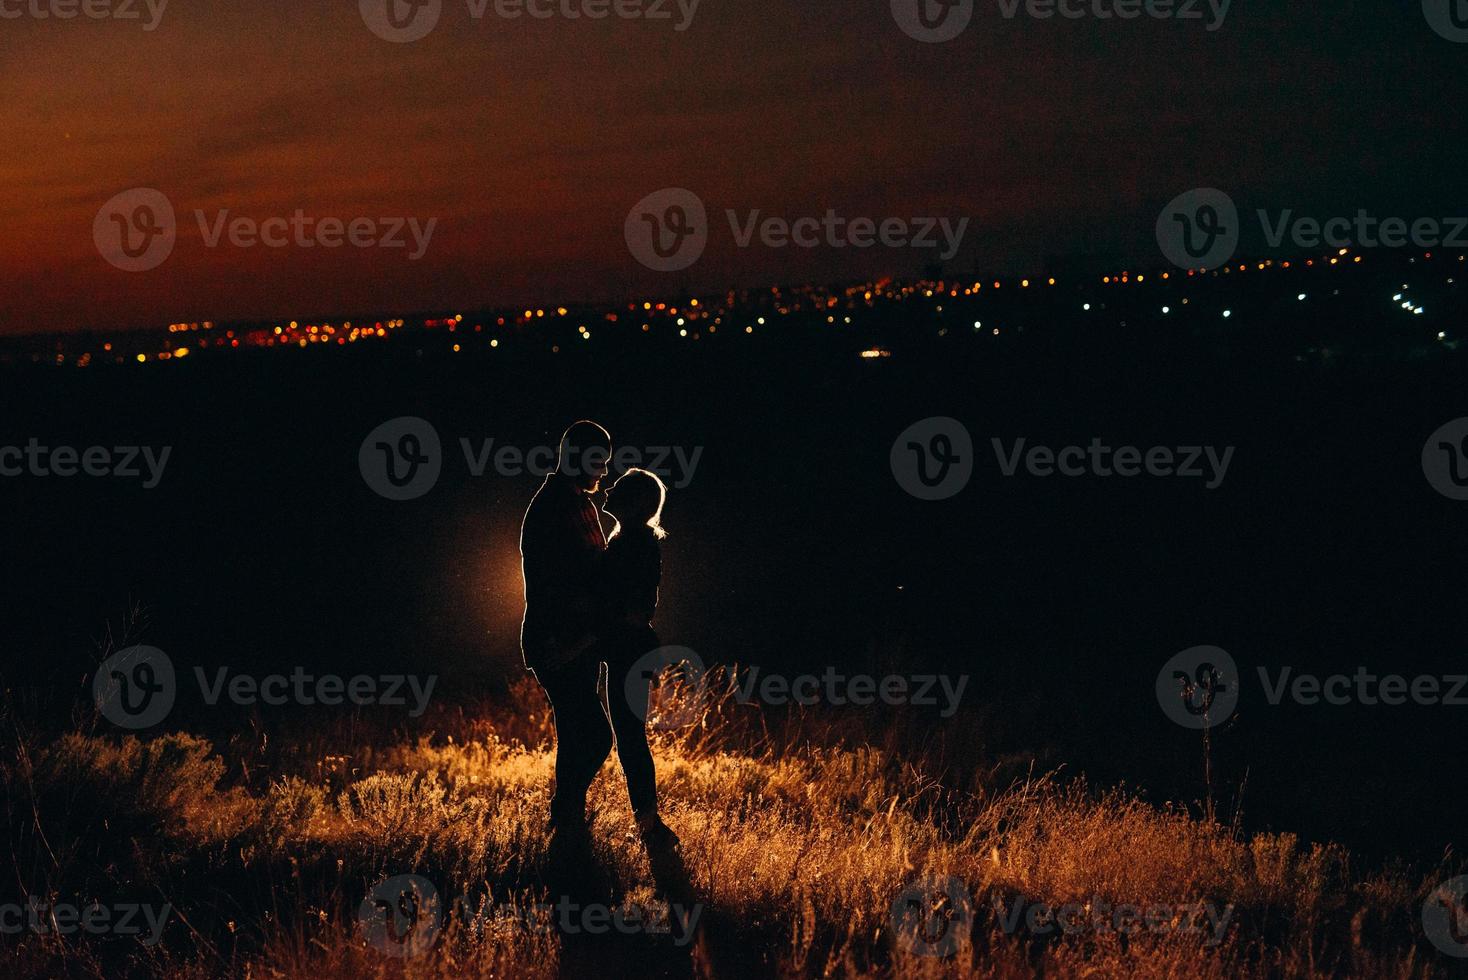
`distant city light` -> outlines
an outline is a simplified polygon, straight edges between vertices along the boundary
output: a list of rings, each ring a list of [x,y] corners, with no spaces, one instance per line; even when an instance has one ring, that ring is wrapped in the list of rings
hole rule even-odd
[[[870,328],[883,332],[903,316],[897,309],[885,310],[884,303],[896,305],[929,297],[937,302],[922,305],[922,315],[931,317],[937,337],[949,336],[967,319],[975,334],[986,330],[996,337],[1002,332],[991,324],[1003,312],[991,309],[988,322],[980,317],[988,306],[979,301],[984,282],[919,281],[907,283],[886,279],[838,289],[815,285],[729,292],[716,300],[680,300],[673,304],[650,301],[626,302],[622,315],[631,310],[642,333],[648,335],[652,318],[667,316],[681,337],[698,341],[704,332],[714,337],[719,326],[738,331],[742,319],[747,336],[777,315],[796,325],[855,324],[855,309],[869,310]],[[198,334],[197,342],[182,347],[155,339],[141,343],[89,341],[108,353],[107,361],[147,363],[175,361],[190,356],[213,357],[217,349],[304,348],[323,344],[342,346],[390,336],[390,331],[407,325],[403,319],[366,320],[326,322],[280,321],[281,325],[240,326],[229,330],[208,320],[167,322],[157,325],[171,335]],[[515,330],[539,328],[554,332],[546,341],[557,341],[570,325],[585,341],[590,339],[589,322],[596,317],[617,325],[618,312],[578,310],[578,319],[559,320],[570,315],[568,306],[552,305],[500,315],[470,312],[416,320],[407,333],[441,328],[453,335],[457,326],[474,327],[474,333],[501,331],[483,329],[491,324]],[[1276,259],[1208,270],[1187,270],[1188,276],[1202,276],[1200,284],[1225,285],[1221,275],[1273,268],[1291,269],[1291,263]],[[30,354],[31,361],[83,367],[95,362],[93,353],[82,346],[69,351],[56,344],[52,349]],[[1016,278],[1010,285],[1024,291],[1012,298],[1020,303],[1030,298],[1032,287],[1057,284],[1054,276]],[[1101,278],[1106,285],[1145,284],[1147,275],[1166,280],[1171,274],[1123,272]],[[1426,316],[1426,306],[1407,296],[1411,285],[1405,282],[1391,300],[1414,316]],[[881,357],[883,334],[865,339],[873,345],[858,353],[865,359]],[[1151,308],[1169,318],[1175,304],[1186,309],[1191,298],[1182,297]],[[1201,297],[1206,308],[1237,298],[1235,291],[1226,289],[1216,297]],[[459,354],[474,344],[431,345],[435,350]],[[1351,297],[1350,287],[1330,289],[1325,296]],[[1338,261],[1353,272],[1361,254]],[[1080,290],[1094,292],[1095,279],[1087,277]],[[1433,331],[1440,343],[1448,341],[1447,330]],[[1300,290],[1295,300],[1306,303],[1312,294]],[[1232,307],[1220,310],[1221,318],[1232,320]],[[1082,312],[1093,312],[1093,302],[1081,302]],[[1323,265],[1334,264],[1329,252],[1319,259]],[[1455,279],[1443,276],[1436,281],[1454,285]],[[970,297],[968,307],[958,305],[961,297]],[[498,337],[490,340],[490,348],[500,347]],[[627,338],[613,334],[617,343]]]

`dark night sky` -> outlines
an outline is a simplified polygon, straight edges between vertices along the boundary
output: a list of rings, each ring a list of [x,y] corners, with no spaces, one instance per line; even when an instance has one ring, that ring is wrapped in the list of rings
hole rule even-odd
[[[447,0],[437,29],[415,44],[389,44],[368,31],[354,2],[173,0],[151,33],[134,21],[0,19],[0,135],[0,332],[159,324],[171,321],[465,308],[920,271],[933,255],[909,250],[733,248],[724,208],[785,216],[970,217],[972,226],[952,269],[1028,272],[1046,257],[1090,250],[1141,264],[1160,264],[1151,228],[1160,208],[1180,191],[1210,185],[1228,189],[1243,209],[1292,207],[1324,217],[1367,211],[1407,217],[1465,214],[1467,47],[1430,30],[1417,0],[1372,3],[1236,2],[1217,32],[1198,22],[1004,19],[996,0],[980,0],[969,30],[948,44],[919,44],[900,31],[885,1],[703,0],[684,33],[669,21],[470,18],[463,0]],[[204,248],[193,209],[209,214],[410,217],[439,222],[426,256],[410,263],[401,249]],[[638,266],[623,241],[623,221],[634,201],[667,185],[692,188],[708,205],[714,231],[707,255],[687,273],[659,276]],[[179,242],[168,262],[148,273],[126,273],[106,264],[92,244],[93,216],[114,193],[137,186],[157,187],[179,211]]]

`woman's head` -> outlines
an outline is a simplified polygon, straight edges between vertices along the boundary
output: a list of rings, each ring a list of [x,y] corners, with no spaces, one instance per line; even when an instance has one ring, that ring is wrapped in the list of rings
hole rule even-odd
[[[634,467],[625,472],[608,490],[604,509],[617,521],[619,531],[623,526],[634,527],[647,526],[659,538],[666,536],[660,523],[662,509],[666,498],[666,487],[662,479],[650,471]]]

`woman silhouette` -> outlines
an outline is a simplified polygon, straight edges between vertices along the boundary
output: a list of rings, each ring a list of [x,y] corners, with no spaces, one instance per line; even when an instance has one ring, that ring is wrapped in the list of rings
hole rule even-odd
[[[644,655],[661,647],[651,621],[656,611],[661,574],[661,540],[666,536],[660,523],[667,487],[655,473],[634,467],[623,474],[608,491],[603,510],[612,517],[615,525],[599,564],[605,626],[601,631],[601,658],[608,664],[607,697],[618,757],[623,769],[639,832],[649,849],[677,846],[677,837],[658,815],[654,765],[647,739],[645,727],[651,676],[631,677]]]

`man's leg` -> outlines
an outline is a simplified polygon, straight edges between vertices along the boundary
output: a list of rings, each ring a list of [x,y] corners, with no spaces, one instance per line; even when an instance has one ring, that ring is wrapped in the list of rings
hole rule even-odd
[[[599,661],[584,659],[562,667],[538,669],[536,675],[552,706],[556,736],[555,785],[551,806],[551,819],[559,825],[575,827],[584,823],[588,788],[611,750],[612,738],[607,716],[597,690],[600,668]]]

